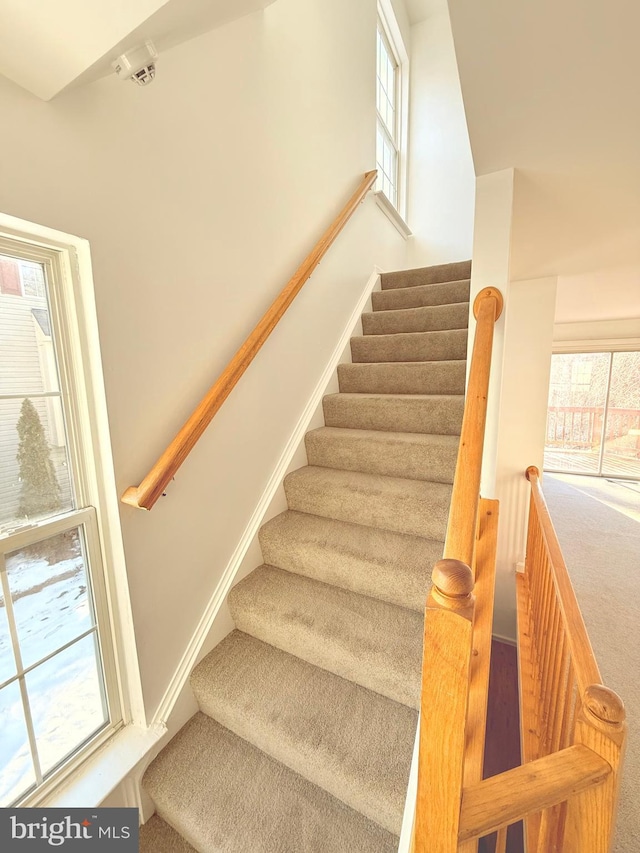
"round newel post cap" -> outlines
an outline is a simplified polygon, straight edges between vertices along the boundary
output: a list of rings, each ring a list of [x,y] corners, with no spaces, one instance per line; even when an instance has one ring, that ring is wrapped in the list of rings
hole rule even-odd
[[[619,726],[625,722],[626,716],[625,706],[621,698],[612,690],[600,684],[593,684],[586,688],[583,699],[585,708],[602,723]]]
[[[539,479],[540,473],[539,469],[535,466],[528,466],[525,472],[526,479],[530,481],[532,476],[534,476]]]
[[[500,290],[494,287],[487,287],[478,292],[473,305],[473,313],[476,320],[478,316],[480,304],[485,298],[494,298],[496,301],[496,305],[495,320],[498,320],[503,310],[504,302],[502,294]]]
[[[474,590],[474,579],[470,567],[461,561],[453,559],[442,559],[435,564],[432,574],[432,581],[434,586],[439,593],[447,598],[456,599],[468,599]]]

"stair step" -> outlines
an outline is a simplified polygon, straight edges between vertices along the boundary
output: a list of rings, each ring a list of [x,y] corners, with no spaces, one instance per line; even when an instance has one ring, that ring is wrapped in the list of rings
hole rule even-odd
[[[158,813],[201,853],[328,853],[395,853],[398,841],[396,837],[226,729],[205,714],[197,713],[178,733],[151,764],[144,777],[144,786],[156,804]]]
[[[466,329],[422,332],[356,336],[351,338],[351,348],[353,363],[388,362],[421,362],[459,360],[466,360],[468,333]]]
[[[239,631],[234,631],[197,666],[191,677],[191,685],[201,710],[234,733],[394,834],[400,834],[405,799],[417,722],[416,712]]]
[[[439,395],[460,395],[465,393],[466,361],[456,360],[452,361],[370,363],[338,364],[339,391],[347,393]]]
[[[321,427],[306,434],[305,443],[309,465],[395,477],[443,483],[453,483],[459,442],[458,435],[440,435],[329,427]]]
[[[387,334],[449,330],[468,328],[469,302],[461,302],[460,303],[393,310],[380,310],[362,314],[363,331],[365,335]]]
[[[287,475],[284,483],[289,509],[338,520],[444,541],[452,487],[447,484],[436,483],[310,466],[306,466]]]
[[[168,824],[155,814],[140,829],[140,838],[139,853],[197,853],[197,851]]]
[[[323,402],[325,424],[330,427],[350,429],[447,435],[460,435],[464,404],[464,397],[460,395],[411,395],[373,394],[341,394],[325,395]]]
[[[228,600],[232,616],[238,629],[295,656],[402,704],[418,709],[419,701],[423,622],[422,614],[310,579],[264,564],[232,588]]]
[[[462,279],[469,279],[471,275],[471,260],[466,261],[449,263],[414,269],[396,271],[381,274],[381,285],[383,290],[397,288],[446,282]]]
[[[376,291],[372,292],[372,303],[373,311],[403,309],[459,303],[469,303],[470,279],[464,279],[440,284],[429,284],[417,285],[388,290]]]
[[[429,587],[431,570],[436,561],[442,558],[444,542],[336,520],[290,510],[273,518],[261,528],[259,535],[263,558],[266,563],[313,579],[422,613]]]

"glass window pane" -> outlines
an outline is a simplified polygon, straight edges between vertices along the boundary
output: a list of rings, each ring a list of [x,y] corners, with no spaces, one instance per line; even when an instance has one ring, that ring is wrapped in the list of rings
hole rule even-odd
[[[73,508],[74,504],[72,493],[65,431],[60,398],[56,397],[22,397],[0,400],[0,531],[26,523],[50,517]]]
[[[90,601],[82,532],[80,528],[75,528],[6,555],[6,568],[11,592],[23,666],[28,667],[41,660],[95,625]]]
[[[2,588],[0,588],[0,684],[6,681],[16,674],[15,658],[12,646]]]
[[[579,353],[575,354],[554,354],[552,358],[544,464],[544,469],[589,474],[598,472],[610,358],[610,353]]]
[[[108,717],[103,697],[102,676],[96,651],[95,635],[91,634],[34,669],[26,676],[26,680],[42,774],[48,773],[107,722]]]
[[[28,737],[19,685],[16,681],[0,690],[0,807],[7,807],[35,784],[36,780],[28,741]]]
[[[640,352],[618,352],[613,354],[609,400],[606,421],[606,431],[602,473],[615,476],[640,477]]]
[[[0,395],[16,394],[25,396],[59,389],[53,342],[50,316],[46,297],[44,273],[41,265],[2,256],[0,260]]]

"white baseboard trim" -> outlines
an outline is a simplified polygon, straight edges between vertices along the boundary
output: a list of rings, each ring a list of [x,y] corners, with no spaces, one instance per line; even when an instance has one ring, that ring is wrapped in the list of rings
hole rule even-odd
[[[211,630],[215,620],[232,586],[237,573],[250,546],[258,532],[267,511],[307,430],[308,426],[324,395],[355,327],[378,280],[382,270],[374,267],[325,369],[307,403],[281,455],[233,554],[194,632],[154,715],[152,725],[166,725],[196,663],[199,654]]]

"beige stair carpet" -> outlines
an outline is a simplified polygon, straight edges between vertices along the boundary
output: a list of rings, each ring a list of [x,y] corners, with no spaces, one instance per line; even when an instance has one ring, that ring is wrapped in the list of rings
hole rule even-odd
[[[463,410],[470,265],[465,262],[382,275],[382,291],[372,295],[373,311],[363,315],[363,335],[351,339],[353,363],[338,366],[339,393],[324,398],[325,426],[305,436],[309,464],[284,478],[288,510],[265,524],[259,534],[264,563],[231,590],[228,603],[237,628],[194,669],[191,681],[200,711],[157,756],[142,781],[158,812],[141,830],[142,853],[391,853],[397,849],[417,719],[422,649],[423,611],[432,565],[442,555]]]

